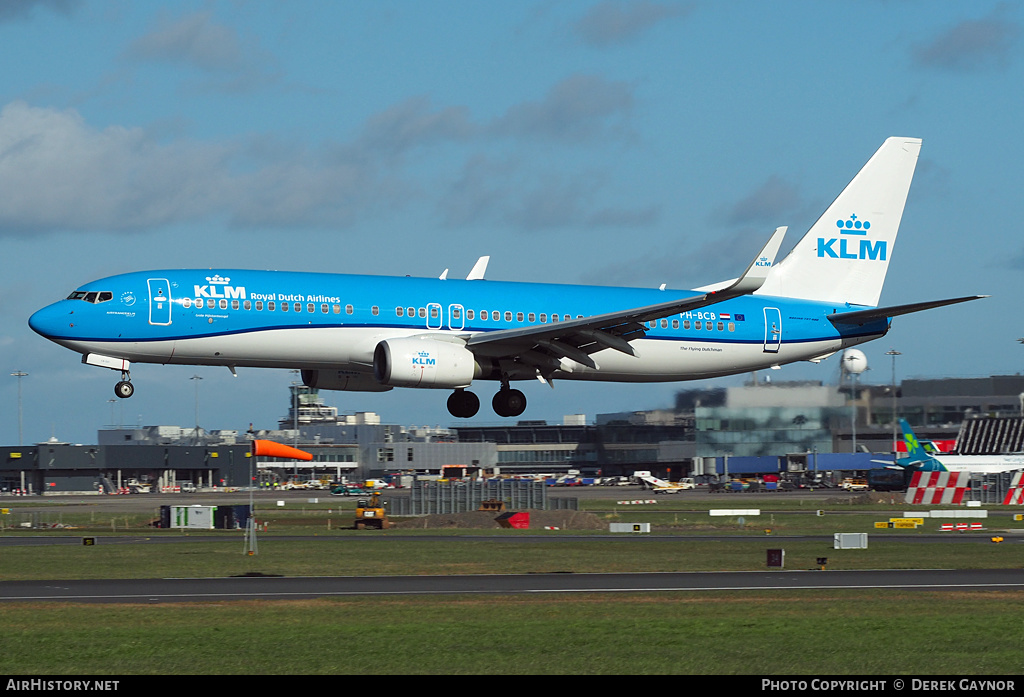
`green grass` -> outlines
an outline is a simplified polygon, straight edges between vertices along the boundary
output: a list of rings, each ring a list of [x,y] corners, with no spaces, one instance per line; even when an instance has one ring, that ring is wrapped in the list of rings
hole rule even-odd
[[[739,674],[765,675],[926,674],[967,675],[1021,674],[1024,631],[1019,614],[1006,611],[1024,601],[1024,593],[948,593],[881,591],[867,599],[848,592],[788,591],[768,594],[682,593],[664,594],[556,596],[350,599],[163,605],[7,604],[0,607],[0,620],[4,627],[4,649],[0,654],[0,672],[19,675],[100,674],[108,676],[146,674]]]
[[[1024,592],[807,591],[752,593],[595,594],[467,597],[367,597],[312,600],[120,605],[33,602],[0,604],[0,672],[19,675],[272,674],[725,674],[777,675],[1018,674],[1024,671],[1022,605]],[[145,526],[154,516],[73,510],[47,514],[48,522],[79,526],[77,530],[5,531],[5,535],[97,536],[97,545],[11,546],[0,549],[0,580],[227,576],[254,572],[288,575],[366,575],[725,570],[764,570],[767,548],[785,548],[787,569],[815,569],[817,557],[828,557],[828,569],[913,568],[1020,568],[1024,563],[1018,542],[992,544],[985,533],[968,542],[906,542],[886,537],[936,532],[935,520],[918,531],[875,530],[874,521],[900,516],[905,505],[884,506],[727,496],[707,504],[667,498],[652,507],[618,506],[610,501],[585,501],[585,507],[608,522],[652,522],[659,537],[631,536],[605,540],[606,531],[567,531],[577,539],[565,540],[563,532],[499,530],[404,530],[355,532],[338,528],[351,522],[352,500],[261,509],[270,532],[259,537],[259,556],[245,556],[242,533],[158,531]],[[869,532],[868,550],[833,550],[830,535],[837,532]],[[771,508],[746,522],[708,516],[707,508]],[[991,529],[1021,528],[1004,515],[986,522]],[[735,534],[727,541],[691,539],[702,534]],[[780,535],[818,535],[824,540],[785,540]],[[30,507],[20,507],[6,521],[32,514]],[[282,535],[317,535],[317,540],[290,539]],[[125,534],[138,536],[138,543],[111,538]],[[173,541],[144,543],[155,537],[174,537]]]
[[[450,540],[382,539],[391,533],[373,531],[360,539],[353,536],[327,537],[320,540],[261,539],[258,556],[245,556],[242,535],[232,542],[181,537],[179,541],[144,544],[113,544],[98,538],[95,546],[76,545],[4,547],[0,580],[184,577],[222,577],[254,572],[295,576],[350,575],[438,575],[503,573],[712,571],[716,570],[766,570],[766,551],[770,548],[786,549],[786,569],[814,569],[818,557],[828,557],[828,569],[931,568],[1019,568],[1022,564],[1021,550],[1016,544],[968,543],[930,543],[912,544],[890,540],[869,540],[868,550],[834,550],[830,540],[735,539],[727,541],[643,538],[524,541],[464,538]]]

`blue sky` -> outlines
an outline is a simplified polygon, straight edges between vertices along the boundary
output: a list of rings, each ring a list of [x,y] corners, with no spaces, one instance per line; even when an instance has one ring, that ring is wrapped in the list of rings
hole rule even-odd
[[[17,369],[30,373],[23,380],[24,440],[94,441],[96,429],[113,422],[193,425],[198,381],[200,422],[207,428],[273,427],[286,408],[290,372],[139,365],[132,371],[137,395],[112,405],[115,372],[79,364],[78,356],[33,334],[25,322],[31,313],[91,279],[149,268],[236,267],[426,276],[466,274],[479,255],[490,254],[489,279],[691,288],[735,276],[777,225],[790,225],[790,245],[806,230],[888,135],[921,137],[925,141],[881,303],[894,304],[981,293],[990,299],[896,319],[890,335],[863,348],[873,369],[867,382],[889,382],[889,348],[898,349],[897,378],[1018,373],[1024,361],[1018,299],[1024,274],[1022,166],[1024,162],[1022,34],[1024,11],[1020,2],[851,1],[819,2],[525,1],[251,1],[4,0],[0,5],[0,230],[4,274],[0,275],[0,442],[17,443]],[[527,385],[528,419],[668,407],[680,386],[741,384],[748,375],[697,383],[627,386],[588,384]],[[399,391],[386,394],[323,393],[342,412],[376,410],[386,422],[449,425],[444,391]],[[772,379],[837,379],[836,358],[774,370]],[[499,421],[485,408],[476,422]]]

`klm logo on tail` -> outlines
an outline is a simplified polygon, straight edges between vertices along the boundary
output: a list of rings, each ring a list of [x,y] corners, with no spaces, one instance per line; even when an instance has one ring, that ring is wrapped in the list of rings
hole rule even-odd
[[[836,224],[840,237],[827,238],[819,237],[817,241],[817,257],[822,258],[851,259],[887,261],[887,241],[881,240],[874,242],[866,238],[871,226],[870,221],[862,221],[855,215],[851,215],[847,221],[837,220]]]

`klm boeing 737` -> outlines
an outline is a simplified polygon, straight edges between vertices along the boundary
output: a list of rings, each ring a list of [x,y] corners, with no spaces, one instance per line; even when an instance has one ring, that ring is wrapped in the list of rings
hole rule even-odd
[[[519,416],[526,408],[526,396],[511,383],[535,379],[550,385],[557,379],[629,382],[659,382],[710,378],[808,360],[817,361],[843,349],[886,335],[892,317],[985,296],[973,296],[887,307],[877,307],[921,145],[919,138],[888,138],[784,260],[774,263],[786,228],[778,228],[739,278],[691,291],[484,281],[480,263],[466,280],[434,279],[244,270],[174,270],[128,273],[89,283],[31,316],[29,326],[43,337],[82,354],[84,363],[121,372],[114,394],[122,398],[132,396],[131,363],[208,365],[300,369],[304,384],[321,389],[378,392],[398,387],[452,390],[447,406],[452,416],[469,418],[477,414],[481,400],[468,389],[474,381],[491,380],[501,384],[491,403],[498,416]]]
[[[983,474],[999,473],[1024,469],[1024,455],[964,455],[932,454],[928,452],[917,438],[908,422],[904,419],[900,419],[900,424],[907,450],[907,457],[894,460],[897,466],[914,470],[960,472]]]

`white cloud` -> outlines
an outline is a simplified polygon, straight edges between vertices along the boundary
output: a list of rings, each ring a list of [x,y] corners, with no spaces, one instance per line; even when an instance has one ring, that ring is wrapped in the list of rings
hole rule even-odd
[[[633,40],[661,22],[688,14],[691,9],[690,3],[660,3],[647,0],[628,2],[615,2],[608,0],[594,5],[587,14],[577,22],[575,28],[586,44],[598,47],[620,44]]]
[[[0,109],[0,188],[4,193],[4,205],[0,207],[0,236],[65,230],[133,231],[184,222],[221,219],[237,226],[259,227],[348,226],[368,216],[385,215],[425,200],[450,224],[468,224],[479,220],[529,230],[571,225],[630,226],[649,224],[657,214],[653,209],[621,209],[608,205],[597,192],[608,183],[592,173],[567,171],[563,163],[547,158],[544,172],[532,161],[502,163],[498,175],[475,176],[471,170],[496,161],[493,154],[507,148],[508,140],[543,143],[545,148],[601,144],[622,133],[633,101],[631,85],[589,76],[573,76],[554,85],[543,98],[512,106],[492,122],[475,121],[465,106],[435,106],[427,96],[410,98],[369,116],[351,142],[285,143],[270,135],[211,142],[181,138],[158,138],[142,127],[93,127],[75,110],[38,107],[17,100]],[[421,148],[431,148],[430,173],[420,172],[421,159],[409,163],[407,155]]]
[[[239,40],[234,30],[214,22],[209,12],[199,12],[174,21],[164,21],[153,31],[135,40],[125,52],[128,57],[144,60],[188,64],[204,70],[236,70],[243,64],[244,58]]]
[[[913,53],[915,61],[923,67],[959,71],[972,71],[996,66],[1003,67],[1009,62],[1011,51],[1017,43],[1021,33],[1020,24],[1003,17],[1005,6],[1000,5],[987,17],[975,20],[963,20],[929,42],[914,49]]]
[[[81,4],[81,0],[1,0],[0,5],[0,22],[13,21],[31,18],[34,8],[41,7],[66,15],[77,9]]]

